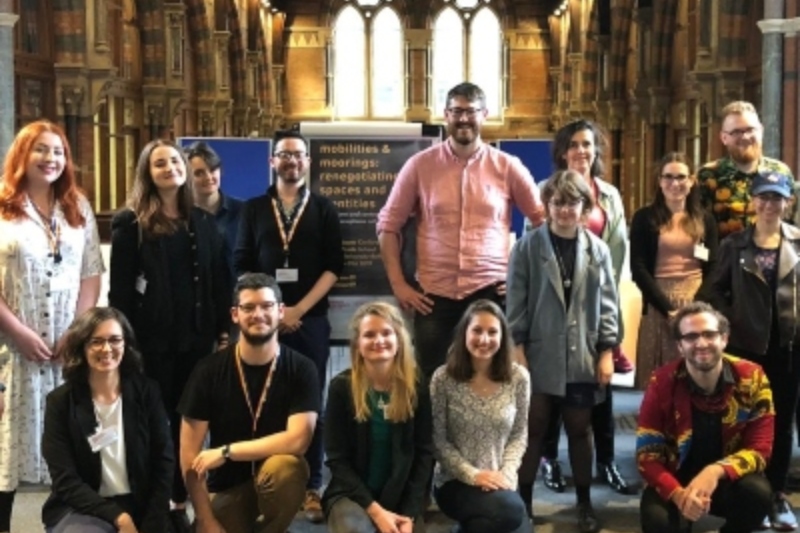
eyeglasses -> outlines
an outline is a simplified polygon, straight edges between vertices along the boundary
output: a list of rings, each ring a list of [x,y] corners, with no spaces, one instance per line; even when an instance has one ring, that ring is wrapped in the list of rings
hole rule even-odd
[[[679,183],[679,184],[684,182],[690,177],[685,174],[662,174],[660,177],[662,180]]]
[[[117,349],[121,348],[124,344],[124,337],[120,336],[113,336],[108,338],[98,337],[91,337],[87,343],[88,348],[92,350],[98,351],[104,349],[107,343],[112,349]]]
[[[755,196],[760,202],[775,204],[779,204],[783,201],[787,199],[779,194],[771,193],[764,193],[766,194],[760,194]]]
[[[681,335],[680,339],[685,342],[694,344],[698,342],[701,337],[705,340],[710,342],[716,340],[720,337],[721,333],[716,330],[705,330],[700,332],[694,332],[688,333]]]
[[[550,200],[549,204],[552,208],[557,209],[567,208],[570,209],[576,208],[583,204],[583,199],[571,200],[564,200],[560,199],[558,200]]]
[[[279,303],[275,301],[268,301],[255,304],[243,304],[237,305],[239,310],[246,314],[250,314],[254,313],[257,309],[262,311],[267,312],[271,311]]]
[[[743,137],[746,135],[750,136],[755,134],[759,129],[759,127],[751,126],[752,127],[740,128],[727,131],[724,131],[724,133],[730,136],[738,139]]]
[[[475,116],[484,109],[480,108],[467,108],[451,107],[446,110],[456,118],[466,117],[471,119],[476,117]]]
[[[283,161],[289,161],[293,159],[298,160],[298,161],[304,159],[308,154],[304,151],[280,151],[275,153],[276,157]]]

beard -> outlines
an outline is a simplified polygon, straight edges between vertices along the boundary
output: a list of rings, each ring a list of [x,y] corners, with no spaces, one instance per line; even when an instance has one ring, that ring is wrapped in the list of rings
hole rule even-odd
[[[479,130],[477,126],[471,123],[467,124],[454,125],[449,128],[450,137],[457,143],[465,146],[470,144],[476,140],[479,134]]]
[[[749,164],[761,158],[762,152],[760,144],[755,143],[745,146],[734,145],[727,148],[730,156],[736,163],[743,164]]]
[[[241,335],[247,343],[253,346],[262,346],[271,341],[277,332],[277,326],[264,333],[251,333],[245,329],[240,328],[240,333]]]
[[[709,372],[717,368],[722,357],[721,351],[715,350],[711,353],[712,357],[707,361],[699,362],[694,356],[695,350],[692,351],[686,359],[686,363],[694,369],[701,372]]]

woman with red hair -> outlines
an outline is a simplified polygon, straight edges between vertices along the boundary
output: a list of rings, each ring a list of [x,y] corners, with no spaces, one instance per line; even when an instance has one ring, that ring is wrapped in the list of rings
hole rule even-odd
[[[103,265],[96,222],[90,204],[77,188],[70,151],[64,132],[55,124],[42,120],[31,123],[20,130],[8,151],[0,181],[0,381],[6,385],[6,414],[0,421],[0,532],[10,531],[10,516],[16,489],[20,481],[50,484],[50,479],[41,451],[45,396],[62,382],[62,363],[54,356],[56,348],[75,316],[96,305],[99,295]]]

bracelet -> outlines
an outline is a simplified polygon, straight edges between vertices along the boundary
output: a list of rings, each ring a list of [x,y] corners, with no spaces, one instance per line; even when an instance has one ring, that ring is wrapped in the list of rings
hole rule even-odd
[[[0,381],[0,393],[4,393],[6,390],[6,386],[2,383]]]

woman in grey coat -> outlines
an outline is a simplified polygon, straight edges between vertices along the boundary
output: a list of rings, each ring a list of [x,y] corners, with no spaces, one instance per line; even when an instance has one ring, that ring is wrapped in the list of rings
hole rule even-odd
[[[560,405],[569,443],[569,454],[576,487],[579,529],[583,533],[595,533],[600,527],[590,501],[592,446],[590,435],[592,407],[604,397],[604,387],[609,385],[613,371],[612,349],[618,345],[618,295],[608,246],[582,226],[593,205],[593,196],[585,181],[576,171],[557,171],[542,188],[542,200],[547,207],[548,223],[525,235],[512,250],[508,273],[507,312],[518,359],[527,364],[531,375],[531,398],[529,416],[529,445],[519,473],[520,492],[525,502],[530,501],[545,432],[553,404]]]

